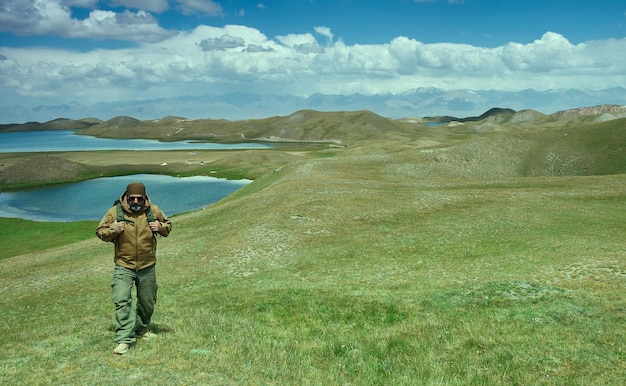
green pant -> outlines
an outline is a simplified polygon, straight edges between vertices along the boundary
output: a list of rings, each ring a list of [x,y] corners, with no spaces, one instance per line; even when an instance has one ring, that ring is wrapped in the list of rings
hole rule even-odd
[[[119,266],[115,266],[112,282],[112,300],[115,305],[115,342],[133,344],[136,340],[135,335],[143,330],[148,329],[157,299],[157,287],[155,265],[153,266],[137,271]],[[136,285],[137,299],[136,304],[133,304],[132,293],[133,285]]]

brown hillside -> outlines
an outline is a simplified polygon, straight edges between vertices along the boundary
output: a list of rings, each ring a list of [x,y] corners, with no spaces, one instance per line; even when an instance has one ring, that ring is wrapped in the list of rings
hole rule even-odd
[[[0,124],[0,132],[11,132],[32,131],[55,130],[75,130],[88,128],[99,122],[92,118],[88,119],[75,120],[63,118],[59,118],[45,123],[34,122],[30,122],[22,124]]]
[[[125,117],[119,117],[81,131],[80,134],[114,138],[138,138],[157,139],[165,141],[194,140],[226,143],[252,141],[275,142],[316,142],[349,144],[361,140],[371,140],[395,138],[413,134],[414,126],[410,127],[397,120],[392,120],[375,114],[369,111],[341,112],[321,112],[310,110],[303,110],[290,115],[240,121],[214,120],[210,119],[192,120],[174,117],[168,117],[160,120],[140,121]]]
[[[0,184],[8,186],[23,184],[31,184],[36,185],[77,180],[89,172],[89,167],[57,157],[44,155],[31,157],[21,160],[12,165],[0,170]]]
[[[556,117],[566,115],[597,115],[605,113],[617,113],[626,112],[626,106],[616,105],[600,105],[596,106],[584,107],[560,111],[551,115],[556,116]]]

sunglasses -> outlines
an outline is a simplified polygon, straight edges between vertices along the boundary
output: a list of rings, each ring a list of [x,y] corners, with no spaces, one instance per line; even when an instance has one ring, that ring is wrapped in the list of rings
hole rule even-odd
[[[127,196],[128,203],[129,202],[133,202],[135,201],[140,202],[140,203],[145,201],[145,197],[143,196]]]

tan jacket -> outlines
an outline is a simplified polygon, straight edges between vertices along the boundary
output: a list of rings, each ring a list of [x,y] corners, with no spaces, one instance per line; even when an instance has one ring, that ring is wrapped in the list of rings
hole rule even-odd
[[[115,264],[134,270],[138,270],[146,268],[156,264],[156,250],[157,244],[156,231],[154,234],[148,224],[148,220],[144,209],[150,206],[155,220],[161,222],[163,228],[157,233],[165,237],[169,235],[172,225],[170,221],[157,205],[150,203],[149,198],[146,198],[143,211],[135,212],[130,209],[123,194],[120,199],[123,208],[126,225],[125,229],[122,233],[114,226],[117,216],[117,209],[115,205],[107,211],[96,229],[96,234],[101,240],[115,243],[115,249],[114,260]]]

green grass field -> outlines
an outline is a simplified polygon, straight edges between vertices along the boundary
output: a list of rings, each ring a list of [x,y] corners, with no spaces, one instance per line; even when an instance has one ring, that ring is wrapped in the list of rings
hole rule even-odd
[[[521,142],[467,142],[439,153],[387,143],[289,163],[264,174],[241,190],[204,210],[174,217],[171,237],[159,239],[159,299],[153,321],[157,339],[140,342],[124,356],[112,355],[113,306],[110,297],[113,245],[96,240],[90,227],[79,225],[73,231],[83,232],[83,241],[68,240],[42,250],[40,246],[0,260],[0,385],[84,384],[259,385],[616,385],[626,384],[626,241],[626,174],[598,175],[513,175],[528,170],[538,170],[541,160],[510,156],[524,149],[525,138]],[[34,226],[41,240],[68,229],[64,225],[52,224]],[[10,243],[29,245],[30,233],[14,231]],[[497,148],[509,157],[494,163]],[[626,162],[610,153],[610,162]],[[593,157],[594,168],[602,157]]]
[[[89,236],[94,235],[97,222],[93,221],[88,221],[65,223],[54,223],[36,222],[10,218],[0,218],[0,236],[2,248],[0,248],[0,260],[28,253],[43,251],[50,248],[64,245],[84,240]]]

